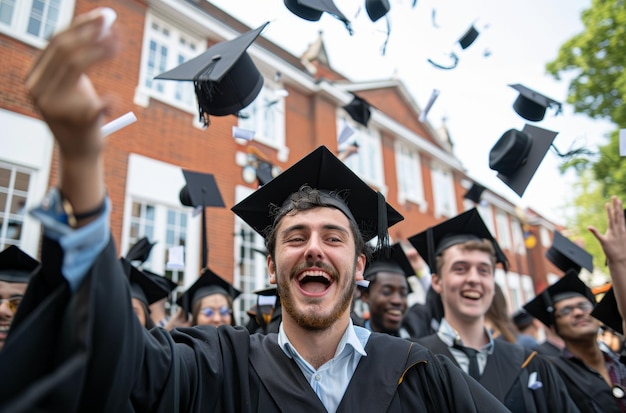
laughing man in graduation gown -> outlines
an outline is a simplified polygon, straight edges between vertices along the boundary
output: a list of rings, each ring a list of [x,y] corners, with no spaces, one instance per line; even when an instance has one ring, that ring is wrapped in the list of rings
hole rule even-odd
[[[115,53],[115,35],[103,30],[106,12],[99,11],[78,17],[68,29],[52,38],[27,78],[27,88],[59,145],[61,181],[35,213],[45,226],[43,268],[27,292],[16,329],[0,357],[0,411],[176,412],[348,412],[363,411],[498,412],[507,411],[497,400],[455,366],[415,343],[353,326],[350,320],[350,305],[356,281],[361,280],[366,260],[366,241],[378,233],[384,237],[389,225],[403,218],[323,146],[319,148],[232,209],[259,232],[269,224],[272,232],[266,233],[270,282],[278,286],[284,317],[278,334],[250,334],[244,327],[202,325],[168,332],[158,328],[148,331],[139,324],[130,304],[128,284],[119,266],[116,250],[108,229],[109,204],[104,185],[101,125],[105,105],[83,72]],[[307,187],[298,190],[303,183],[326,190],[349,190],[350,209],[340,195]],[[37,342],[24,333],[38,334],[30,328],[43,328],[51,336]],[[48,359],[28,362],[41,351]],[[314,177],[321,170],[329,176]],[[268,209],[278,213],[271,219]]]
[[[474,208],[409,238],[411,242],[433,269],[432,286],[441,296],[444,308],[444,316],[437,333],[417,340],[435,353],[445,355],[462,368],[514,412],[578,412],[558,373],[550,363],[521,346],[500,340],[495,340],[485,325],[485,316],[493,301],[496,289],[495,276],[496,264],[501,263],[506,267],[506,258],[481,218],[476,208]]]

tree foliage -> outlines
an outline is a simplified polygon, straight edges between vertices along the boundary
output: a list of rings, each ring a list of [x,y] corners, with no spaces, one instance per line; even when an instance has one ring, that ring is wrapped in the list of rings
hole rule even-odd
[[[576,195],[573,199],[574,219],[567,224],[585,241],[585,248],[594,255],[594,263],[602,268],[604,264],[604,257],[597,241],[587,230],[588,225],[593,225],[602,230],[606,229],[606,212],[604,207],[610,196],[616,195],[626,202],[626,166],[619,154],[619,137],[618,130],[626,126],[626,0],[592,0],[591,7],[580,14],[584,30],[568,40],[561,46],[557,58],[546,65],[546,70],[558,80],[565,73],[573,76],[569,84],[567,102],[573,106],[575,112],[581,113],[595,119],[605,119],[614,123],[617,127],[611,134],[606,144],[599,147],[595,157],[581,157],[570,159],[562,165],[562,171],[569,169],[575,170],[581,180],[575,191]]]

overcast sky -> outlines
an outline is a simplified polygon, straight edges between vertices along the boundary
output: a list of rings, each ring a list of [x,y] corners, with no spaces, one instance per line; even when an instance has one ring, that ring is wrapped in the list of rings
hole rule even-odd
[[[392,10],[388,14],[391,30],[385,54],[381,52],[387,34],[387,22],[385,18],[372,23],[365,11],[365,0],[334,0],[337,6],[352,23],[354,34],[350,35],[342,22],[325,13],[318,22],[310,22],[293,15],[280,0],[217,0],[212,2],[252,27],[257,27],[266,21],[271,21],[263,35],[297,56],[301,55],[322,30],[331,66],[353,81],[385,79],[397,75],[404,83],[419,106],[425,108],[433,88],[441,91],[428,116],[428,121],[437,129],[445,118],[455,146],[455,153],[466,169],[469,176],[518,205],[531,207],[559,223],[564,224],[562,207],[571,194],[573,174],[562,176],[558,171],[559,159],[553,151],[549,151],[522,198],[501,182],[487,164],[490,148],[507,129],[522,129],[526,121],[514,112],[512,105],[518,93],[508,84],[520,83],[558,101],[565,102],[568,83],[564,80],[559,82],[546,74],[545,63],[556,58],[560,45],[583,29],[579,13],[590,6],[591,0],[484,0],[480,1],[444,0],[416,0],[390,0]],[[612,127],[607,121],[593,121],[582,115],[574,115],[572,107],[564,103],[562,115],[555,116],[555,110],[548,110],[543,121],[531,124],[558,132],[554,144],[560,152],[583,145],[595,150],[598,145],[606,142],[606,134]],[[480,33],[476,41],[467,49],[461,50],[457,41],[472,24]],[[442,64],[450,64],[449,53],[454,51],[459,57],[458,66],[451,70],[438,69],[428,62],[429,58]]]

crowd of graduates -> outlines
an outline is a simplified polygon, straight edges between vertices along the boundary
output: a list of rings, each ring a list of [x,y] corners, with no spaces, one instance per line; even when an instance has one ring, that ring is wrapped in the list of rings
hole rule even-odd
[[[246,326],[236,326],[232,303],[242,292],[205,266],[195,283],[177,299],[177,311],[167,317],[163,306],[176,285],[139,266],[149,252],[150,241],[142,240],[124,257],[119,257],[109,229],[110,202],[104,184],[101,124],[106,107],[84,72],[115,53],[115,36],[108,30],[106,13],[96,11],[80,16],[46,47],[27,78],[27,89],[59,146],[60,183],[32,213],[44,227],[41,262],[13,246],[0,253],[0,410],[10,412],[52,411],[127,412],[270,412],[277,411],[342,412],[424,411],[435,412],[626,412],[626,366],[622,357],[622,312],[626,305],[626,224],[621,200],[613,197],[606,203],[607,231],[589,228],[603,248],[614,287],[599,304],[578,273],[584,265],[579,255],[557,245],[551,259],[565,274],[511,317],[504,292],[495,280],[496,267],[508,268],[507,259],[475,207],[408,238],[408,245],[388,243],[388,228],[403,219],[383,197],[366,184],[326,147],[320,146],[231,209],[266,240],[269,287],[258,292]],[[424,301],[408,305],[418,267],[415,252],[430,268]],[[601,340],[601,331],[614,331],[620,342],[612,347]],[[367,307],[366,315],[356,310],[356,301]],[[379,240],[374,249],[368,241]]]

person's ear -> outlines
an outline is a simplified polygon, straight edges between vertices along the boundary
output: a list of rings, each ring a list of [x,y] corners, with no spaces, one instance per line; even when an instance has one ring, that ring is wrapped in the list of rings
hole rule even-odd
[[[359,254],[357,258],[356,264],[355,267],[355,281],[360,281],[364,279],[363,276],[364,271],[366,263],[366,258],[364,254]]]
[[[267,255],[267,265],[269,276],[269,280],[270,284],[276,284],[276,267],[271,255]]]
[[[431,277],[431,285],[434,291],[440,294],[441,294],[442,291],[441,278],[438,274],[434,273],[433,273]]]

